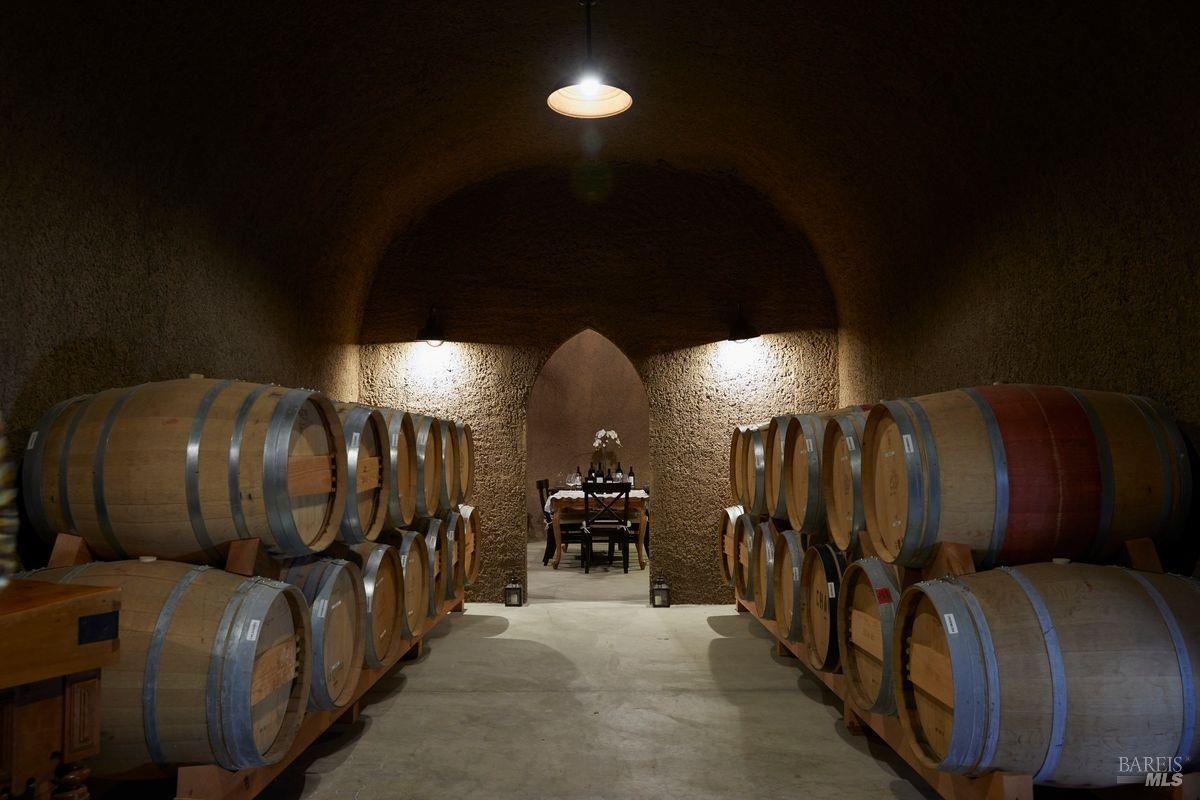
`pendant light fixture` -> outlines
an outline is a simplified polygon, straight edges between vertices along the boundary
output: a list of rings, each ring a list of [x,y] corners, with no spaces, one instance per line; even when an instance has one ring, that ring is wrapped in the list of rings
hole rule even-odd
[[[428,316],[425,322],[417,333],[416,340],[424,342],[433,347],[438,347],[442,345],[446,338],[441,325],[437,317],[436,308],[431,308]]]
[[[743,343],[751,339],[759,337],[759,333],[749,320],[740,304],[737,310],[737,314],[731,326],[730,333],[727,340],[739,343]]]
[[[583,71],[576,83],[559,89],[549,95],[547,102],[552,110],[565,116],[582,119],[598,119],[617,115],[629,109],[632,104],[632,96],[627,92],[614,86],[606,85],[595,69],[592,58],[591,31],[591,8],[598,0],[581,0],[585,10],[586,58]]]

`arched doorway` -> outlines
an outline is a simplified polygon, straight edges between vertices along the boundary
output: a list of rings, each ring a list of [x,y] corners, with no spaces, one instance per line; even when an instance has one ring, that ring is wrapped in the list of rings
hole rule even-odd
[[[616,430],[621,440],[618,457],[625,470],[635,469],[637,486],[650,485],[653,477],[649,456],[649,411],[645,389],[634,365],[609,339],[588,328],[563,343],[544,364],[532,388],[527,408],[527,511],[531,522],[529,534],[529,600],[625,600],[646,602],[649,570],[638,570],[636,555],[632,555],[629,575],[624,574],[619,563],[612,568],[601,565],[585,576],[579,566],[577,546],[571,548],[556,571],[542,564],[545,547],[544,511],[537,489],[537,480],[548,479],[552,488],[560,486],[579,468],[585,475],[594,452],[592,444],[598,430]]]

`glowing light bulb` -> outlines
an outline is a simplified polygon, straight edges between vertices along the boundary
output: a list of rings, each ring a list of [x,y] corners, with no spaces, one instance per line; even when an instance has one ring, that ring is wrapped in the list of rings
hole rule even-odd
[[[601,84],[599,78],[593,75],[586,75],[581,78],[579,85],[580,89],[587,95],[593,96],[599,91]]]

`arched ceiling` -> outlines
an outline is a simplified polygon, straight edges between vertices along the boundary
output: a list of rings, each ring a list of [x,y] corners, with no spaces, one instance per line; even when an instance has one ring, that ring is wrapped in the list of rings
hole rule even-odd
[[[402,275],[430,269],[429,262],[384,261],[436,206],[464,188],[530,169],[568,169],[589,158],[612,164],[668,164],[677,174],[730,172],[774,204],[781,219],[807,237],[829,278],[841,314],[870,313],[867,298],[911,282],[912,271],[933,261],[998,205],[1014,201],[1031,178],[1115,131],[1156,125],[1194,98],[1197,80],[1184,5],[981,3],[944,6],[878,2],[788,3],[771,0],[606,0],[595,11],[596,54],[604,67],[634,94],[634,107],[621,117],[593,124],[557,117],[545,107],[545,94],[574,73],[581,52],[581,10],[575,0],[334,3],[294,0],[235,4],[41,3],[6,9],[0,51],[0,109],[24,138],[9,156],[49,147],[108,169],[117,179],[138,183],[156,202],[196,207],[235,245],[258,253],[266,268],[307,289],[305,300],[336,339],[356,340],[379,264]]]

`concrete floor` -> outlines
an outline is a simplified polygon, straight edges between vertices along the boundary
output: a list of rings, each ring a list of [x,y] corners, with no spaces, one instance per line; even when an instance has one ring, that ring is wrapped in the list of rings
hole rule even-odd
[[[933,796],[881,743],[847,735],[826,692],[791,661],[773,655],[773,642],[759,624],[729,606],[681,606],[658,610],[645,606],[645,573],[609,573],[590,581],[578,570],[542,571],[539,553],[530,577],[532,602],[523,609],[471,603],[465,615],[454,615],[431,636],[423,658],[391,673],[370,692],[360,722],[333,730],[266,791],[269,800],[486,798],[490,800],[660,798],[916,798]],[[601,586],[613,599],[583,601],[545,598],[553,594],[599,593]]]

